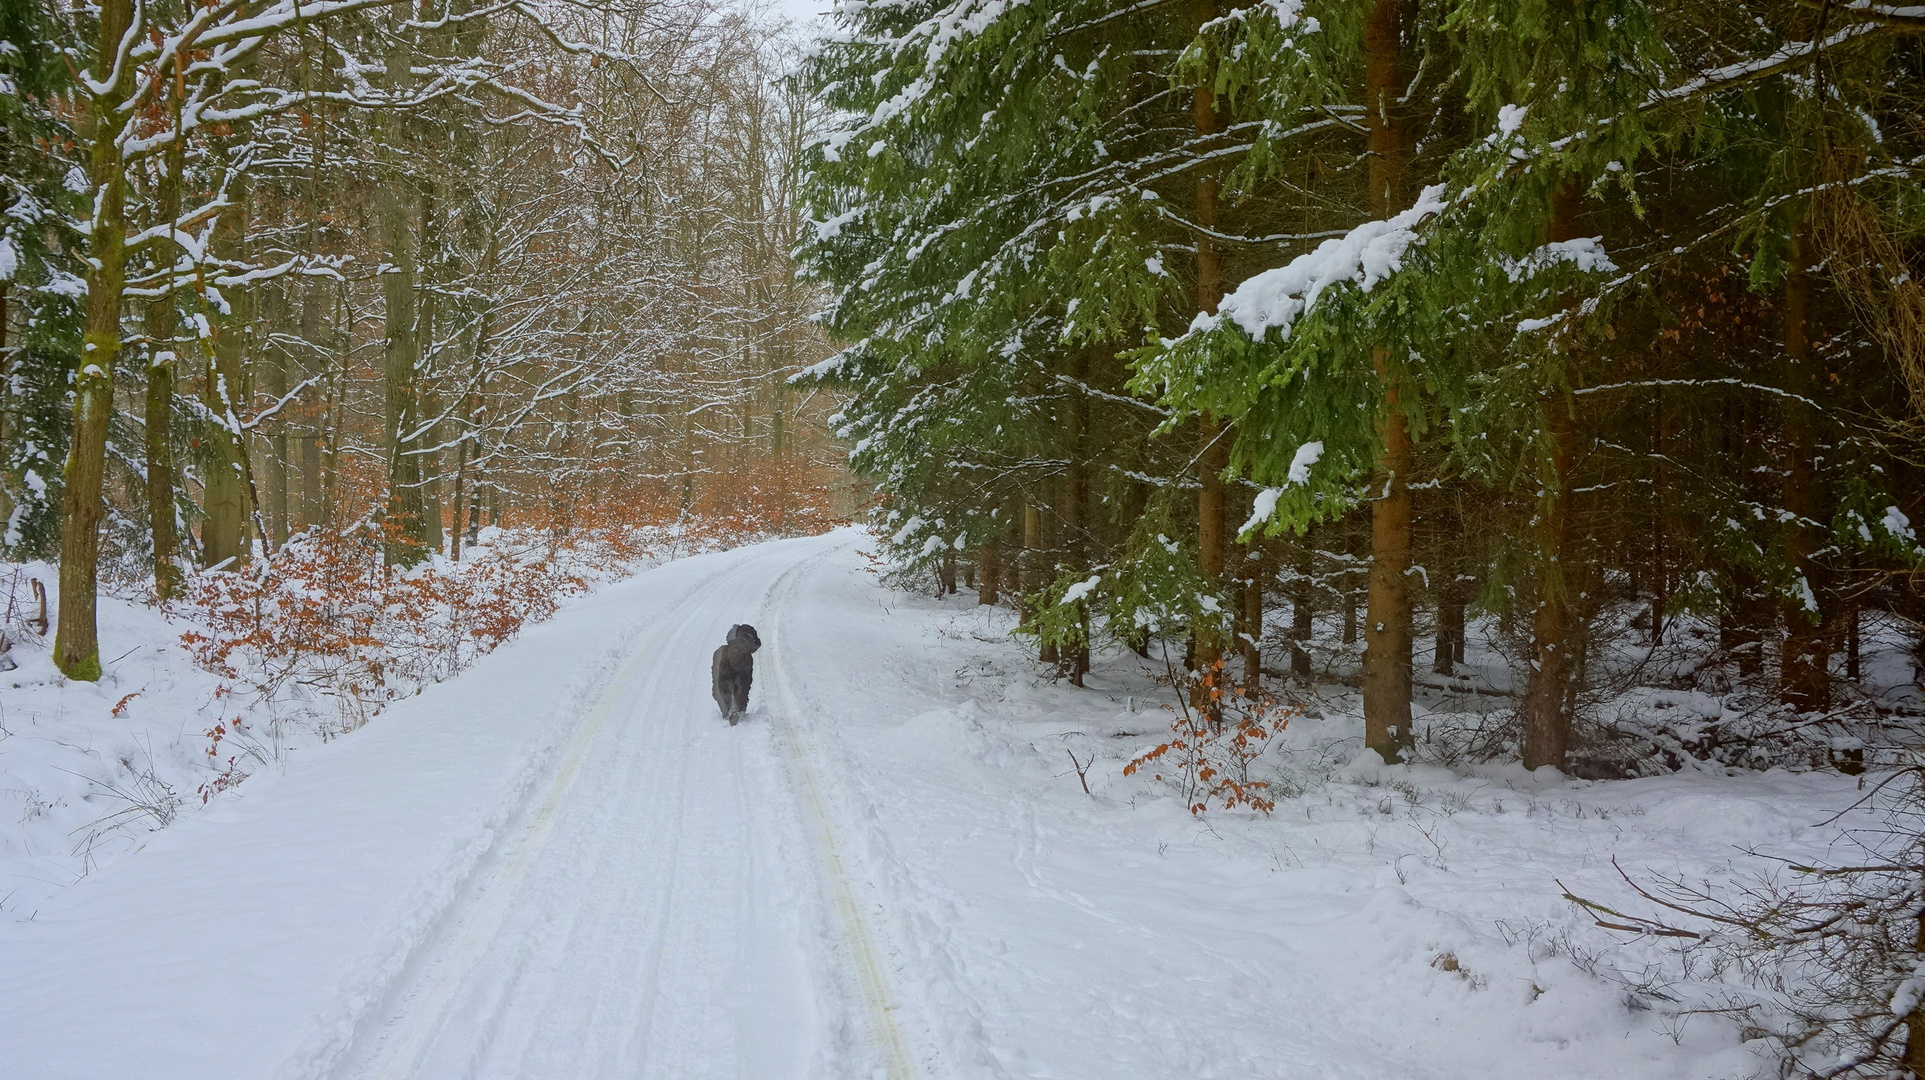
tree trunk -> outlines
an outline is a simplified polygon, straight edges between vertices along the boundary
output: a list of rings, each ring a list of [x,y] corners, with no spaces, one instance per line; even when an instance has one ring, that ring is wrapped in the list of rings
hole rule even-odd
[[[466,474],[467,470],[468,444],[465,439],[456,450],[456,465],[452,479],[452,512],[450,516],[451,528],[449,540],[449,554],[452,561],[459,562],[462,555],[464,514],[467,508]]]
[[[1648,642],[1653,648],[1663,643],[1664,621],[1669,602],[1670,589],[1665,532],[1669,519],[1667,508],[1669,442],[1664,388],[1660,387],[1655,392],[1653,415],[1653,450],[1652,545],[1650,573],[1652,599],[1650,609],[1651,626]],[[1658,378],[1662,380],[1670,377],[1672,351],[1660,339],[1656,352]]]
[[[103,95],[88,98],[89,177],[95,200],[88,239],[87,297],[82,352],[75,375],[72,441],[66,466],[61,521],[61,551],[59,603],[54,659],[61,672],[73,680],[97,681],[101,675],[97,635],[97,578],[107,433],[114,409],[113,376],[120,345],[119,317],[125,282],[125,173],[118,136],[121,128],[120,105],[127,96],[131,73],[126,73]],[[117,57],[121,40],[132,22],[132,0],[100,0],[98,57]]]
[[[0,385],[11,385],[14,372],[14,354],[7,344],[9,336],[12,282],[0,280]],[[10,409],[0,408],[0,453],[10,453],[16,429]],[[5,489],[8,485],[0,484],[0,514],[11,520],[16,503]],[[17,481],[12,469],[7,469],[8,481]],[[7,145],[4,136],[0,136],[0,149]]]
[[[1803,712],[1823,711],[1829,704],[1829,649],[1823,608],[1827,590],[1816,554],[1824,542],[1819,481],[1816,473],[1817,437],[1811,408],[1804,403],[1820,392],[1815,360],[1811,357],[1808,323],[1811,290],[1807,227],[1794,226],[1784,285],[1784,386],[1789,395],[1782,404],[1785,431],[1782,502],[1786,513],[1784,541],[1796,593],[1783,604],[1784,637],[1780,657],[1780,679],[1785,702]]]
[[[304,394],[309,403],[300,411],[304,431],[299,437],[299,522],[303,528],[323,523],[323,498],[321,469],[326,408],[325,394],[311,386]],[[299,368],[305,379],[325,374],[329,366],[328,352],[321,324],[321,297],[319,283],[305,282],[303,286],[300,332],[305,344],[303,361]]]
[[[181,252],[171,236],[156,246],[157,260],[170,268],[161,296],[148,305],[147,331],[151,344],[145,405],[146,494],[157,598],[165,602],[178,594],[183,574],[179,562],[180,537],[176,498],[178,485],[171,428],[178,355],[179,299],[170,271],[178,263]],[[184,165],[184,139],[177,139],[164,153],[156,193],[156,217],[169,223],[178,222],[181,206],[180,182]],[[174,94],[173,124],[179,130],[179,93]]]
[[[204,498],[202,534],[202,564],[207,567],[239,565],[250,557],[246,523],[249,517],[247,447],[240,425],[248,394],[245,336],[252,323],[251,286],[239,285],[220,291],[228,311],[219,312],[211,295],[203,294],[202,303],[205,316],[216,329],[211,349],[202,349],[206,360],[202,402],[212,419],[202,424]],[[235,202],[218,217],[210,246],[217,259],[237,262],[245,256],[247,201],[243,181],[237,181]]]
[[[787,418],[789,391],[787,380],[787,364],[775,371],[772,378],[770,420],[771,418],[770,453],[773,460],[781,463],[787,456],[789,439]]]
[[[463,388],[458,418],[462,438],[457,453],[453,523],[455,534],[451,542],[452,557],[459,561],[463,541],[463,508],[464,486],[474,488],[468,497],[465,543],[476,543],[479,526],[480,491],[478,481],[470,483],[469,474],[476,433],[479,426],[477,400],[483,392],[492,337],[494,309],[490,301],[484,300],[484,306],[478,315],[467,385]],[[499,257],[499,232],[492,234],[482,267],[482,281],[491,282]]]
[[[404,173],[399,170],[375,184],[377,211],[388,270],[382,277],[385,328],[384,367],[384,418],[388,479],[386,510],[386,561],[391,565],[412,565],[426,556],[426,525],[422,494],[421,458],[407,451],[420,418],[417,381],[421,356],[415,296],[416,254]],[[402,92],[409,88],[413,53],[410,32],[397,26],[386,64],[390,92]],[[406,152],[400,116],[388,115],[383,118],[390,152],[398,154]]]
[[[1024,587],[1023,574],[1029,557],[1023,546],[1026,524],[1025,520],[1020,519],[1011,522],[1007,529],[1008,541],[1004,546],[1005,557],[1002,592],[1015,597],[1020,609]],[[1026,518],[1026,507],[1023,516]]]
[[[1776,624],[1776,608],[1762,593],[1762,587],[1755,574],[1742,567],[1734,567],[1729,570],[1731,582],[1725,608],[1720,614],[1719,633],[1719,647],[1722,652],[1735,659],[1741,676],[1756,676],[1763,666],[1763,643],[1766,635]]]
[[[351,355],[349,333],[338,333],[336,337],[336,356],[329,366],[322,420],[321,443],[321,498],[320,523],[325,527],[334,527],[339,508],[339,467],[342,400],[346,375]],[[336,326],[347,326],[346,309],[347,284],[343,283],[336,290]]]
[[[1259,564],[1251,566],[1249,576],[1244,580],[1241,599],[1243,629],[1243,636],[1240,643],[1243,663],[1243,694],[1247,699],[1256,700],[1260,697],[1262,676],[1261,665],[1261,644],[1263,632],[1263,569]]]
[[[1219,590],[1223,571],[1223,496],[1222,473],[1227,468],[1229,435],[1214,416],[1204,416],[1199,424],[1198,561],[1198,570],[1206,590],[1213,594]],[[1215,315],[1222,299],[1222,254],[1215,238],[1201,231],[1195,238],[1196,306],[1199,313]],[[1197,169],[1195,222],[1201,229],[1218,233],[1221,225],[1219,202],[1221,179],[1217,168],[1207,166]],[[1222,129],[1215,105],[1213,70],[1202,74],[1193,90],[1193,122],[1198,135],[1206,139]],[[1196,669],[1211,672],[1223,655],[1220,629],[1206,622],[1194,629]],[[1215,0],[1192,0],[1192,26],[1198,29],[1218,16]],[[1209,702],[1199,701],[1199,707],[1209,707]],[[1213,719],[1216,709],[1208,708]]]
[[[328,397],[319,387],[311,387],[302,393],[305,400],[296,413],[301,425],[296,439],[298,448],[298,523],[303,529],[324,523],[324,501],[321,464]],[[303,343],[295,369],[303,379],[330,374],[330,356],[322,325],[322,297],[320,280],[303,277],[300,286],[299,334]],[[307,252],[320,252],[319,229],[322,217],[321,189],[328,134],[327,111],[306,115],[310,127],[309,168],[301,208]],[[302,85],[306,90],[314,70],[303,64]],[[319,73],[322,91],[329,89],[326,64]]]
[[[289,438],[287,433],[288,415],[285,408],[271,421],[272,426],[265,438],[267,449],[263,462],[266,474],[266,511],[267,525],[276,546],[286,544],[290,530],[288,467]],[[263,352],[262,363],[266,394],[276,403],[287,395],[289,388],[289,368],[293,361],[286,346],[271,343]],[[271,310],[265,314],[264,324],[269,335],[284,324],[287,307],[284,288],[275,287],[267,295],[271,302]]]
[[[1522,704],[1524,741],[1523,762],[1529,770],[1545,765],[1563,768],[1570,738],[1569,716],[1565,708],[1575,642],[1571,590],[1576,568],[1566,565],[1571,552],[1572,501],[1570,475],[1575,455],[1577,429],[1561,392],[1547,405],[1545,419],[1550,442],[1541,479],[1547,493],[1537,531],[1537,604],[1533,619],[1532,668]]]
[[[1373,485],[1378,493],[1372,505],[1372,558],[1369,570],[1362,681],[1366,745],[1388,762],[1399,762],[1410,744],[1412,616],[1407,575],[1411,564],[1413,504],[1408,484],[1412,450],[1406,419],[1400,408],[1400,391],[1389,368],[1389,350],[1378,348],[1372,359],[1385,388],[1379,431],[1384,453]],[[1383,220],[1402,209],[1405,148],[1398,103],[1400,90],[1401,0],[1374,0],[1365,27],[1365,106],[1370,156],[1368,172],[1371,209]]]
[[[1312,565],[1307,536],[1295,563],[1295,579],[1292,584],[1292,640],[1291,673],[1301,686],[1310,686],[1312,678],[1312,666],[1307,647],[1313,633],[1313,592],[1310,578]],[[1354,613],[1352,617],[1354,630]]]
[[[1520,708],[1523,722],[1523,763],[1528,770],[1547,765],[1564,769],[1571,733],[1568,705],[1578,637],[1574,593],[1586,580],[1572,541],[1577,428],[1567,384],[1544,387],[1540,416],[1547,441],[1537,477],[1537,487],[1542,493],[1536,532],[1536,606],[1533,616],[1532,666]],[[1567,241],[1576,235],[1577,184],[1566,181],[1555,191],[1546,242]],[[1566,346],[1563,363],[1575,366],[1570,346]]]
[[[1845,614],[1846,678],[1855,681],[1861,677],[1861,610],[1854,603]]]
[[[437,423],[421,436],[409,450],[420,476],[421,527],[420,541],[425,551],[439,553],[445,550],[440,483],[441,454],[438,449],[444,442],[442,426]],[[439,400],[421,385],[426,373],[433,369],[434,357],[428,353],[435,340],[437,320],[436,290],[427,288],[418,304],[416,334],[416,371],[413,398],[417,419],[441,415]],[[422,199],[419,228],[424,243],[439,230],[432,199],[425,194]]]
[[[1413,500],[1407,484],[1413,454],[1405,419],[1399,407],[1397,389],[1386,387],[1383,457],[1376,485],[1379,495],[1372,508],[1372,555],[1369,571],[1364,632],[1363,693],[1367,747],[1377,751],[1387,763],[1401,761],[1411,742],[1412,648],[1413,631],[1408,575],[1411,564]]]
[[[1069,359],[1069,374],[1077,383],[1069,388],[1063,415],[1062,434],[1067,464],[1063,480],[1061,515],[1065,558],[1073,573],[1087,574],[1088,567],[1084,513],[1087,496],[1087,471],[1085,439],[1087,400],[1082,389],[1088,368],[1088,356],[1077,350]],[[1086,633],[1083,641],[1070,648],[1067,658],[1070,682],[1077,687],[1084,686],[1083,677],[1089,670],[1090,654]],[[1087,628],[1088,606],[1086,601],[1077,601],[1082,623]]]
[[[1462,654],[1466,604],[1463,585],[1454,575],[1445,581],[1439,591],[1433,657],[1433,673],[1451,677],[1455,672],[1455,663]]]
[[[1228,463],[1228,432],[1212,418],[1204,417],[1199,424],[1198,475],[1200,486],[1198,497],[1198,570],[1206,588],[1215,593],[1222,584],[1225,558],[1224,527],[1224,488],[1222,474]],[[1221,635],[1216,627],[1206,622],[1198,632],[1198,663],[1201,670],[1210,668],[1222,655]]]
[[[1002,570],[1000,562],[1000,544],[998,538],[992,537],[979,546],[977,579],[978,603],[982,605],[995,605],[999,601],[998,590]]]
[[[1046,581],[1042,509],[1034,503],[1026,503],[1024,507],[1023,529],[1024,561],[1022,588],[1022,601],[1026,616],[1034,614]],[[1052,642],[1044,641],[1039,644],[1039,662],[1056,664],[1060,660],[1057,645]]]

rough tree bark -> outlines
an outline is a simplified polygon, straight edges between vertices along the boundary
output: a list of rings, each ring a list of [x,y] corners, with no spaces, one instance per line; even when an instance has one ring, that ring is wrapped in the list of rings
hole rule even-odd
[[[1780,655],[1780,681],[1785,702],[1802,711],[1821,711],[1829,705],[1829,643],[1823,607],[1826,592],[1822,569],[1814,557],[1824,542],[1820,491],[1816,472],[1817,440],[1813,410],[1804,403],[1818,393],[1817,363],[1810,354],[1809,316],[1811,284],[1808,229],[1802,223],[1793,229],[1784,286],[1784,386],[1789,395],[1783,402],[1784,443],[1782,500],[1785,512],[1784,537],[1787,559],[1801,589],[1783,603],[1784,638]]]
[[[1022,601],[1026,616],[1034,613],[1038,598],[1047,581],[1046,554],[1044,547],[1044,522],[1042,508],[1034,503],[1024,503],[1023,542]],[[1054,642],[1044,641],[1039,644],[1039,663],[1059,663],[1059,650]]]
[[[1564,769],[1571,735],[1569,705],[1578,629],[1572,591],[1585,580],[1572,539],[1575,502],[1573,473],[1577,444],[1577,429],[1570,396],[1561,385],[1546,389],[1541,405],[1541,420],[1546,440],[1537,480],[1542,495],[1536,530],[1536,605],[1533,615],[1532,665],[1520,709],[1523,725],[1523,764],[1530,770],[1546,765]],[[1556,188],[1545,239],[1551,244],[1576,237],[1578,187],[1568,181]],[[1564,364],[1574,363],[1567,344]]]
[[[300,413],[304,428],[297,438],[299,449],[299,523],[305,528],[323,523],[322,460],[326,406],[325,396],[312,387],[303,394],[309,400]],[[304,379],[326,374],[328,351],[321,324],[321,305],[320,284],[313,282],[303,282],[300,327],[304,357],[300,369]]]
[[[1306,646],[1313,636],[1313,593],[1311,580],[1312,560],[1307,535],[1299,550],[1295,564],[1295,580],[1292,585],[1291,673],[1301,686],[1309,686],[1312,678],[1311,658]]]
[[[1215,416],[1204,415],[1198,426],[1198,570],[1206,588],[1214,592],[1222,580],[1224,553],[1224,506],[1222,474],[1227,467],[1230,436]],[[1195,223],[1204,231],[1195,236],[1196,308],[1201,313],[1215,315],[1222,298],[1222,251],[1209,233],[1220,232],[1220,173],[1208,166],[1197,169]],[[1221,122],[1216,109],[1212,74],[1205,74],[1193,89],[1193,120],[1198,137],[1207,138],[1220,132]],[[1223,643],[1216,627],[1203,624],[1195,632],[1195,664],[1198,671],[1207,672],[1222,658]],[[1216,0],[1192,0],[1192,25],[1199,28],[1218,16]]]
[[[996,605],[999,600],[998,588],[1002,571],[1000,558],[1001,546],[998,538],[992,536],[981,544],[978,551],[977,591],[979,605]]]
[[[1462,654],[1465,628],[1465,592],[1463,584],[1454,574],[1446,577],[1439,590],[1435,632],[1432,669],[1435,674],[1450,676],[1455,674],[1455,664]]]
[[[146,323],[151,346],[145,402],[144,447],[147,473],[145,491],[150,523],[150,537],[157,597],[164,601],[177,595],[183,577],[179,561],[180,538],[176,502],[177,479],[171,425],[178,359],[179,299],[170,274],[164,294],[148,306]],[[181,210],[181,180],[185,156],[185,139],[176,139],[165,151],[156,188],[156,217],[169,222],[178,222]],[[175,132],[180,126],[181,81],[187,57],[182,53],[176,71],[172,121]],[[171,268],[179,262],[179,249],[170,237],[158,243],[156,260]]]
[[[107,432],[113,411],[113,373],[120,346],[119,314],[125,286],[126,235],[124,161],[118,138],[122,122],[120,107],[131,91],[132,66],[123,64],[120,77],[105,93],[88,96],[86,122],[89,144],[89,177],[95,200],[88,239],[87,296],[82,351],[75,374],[72,440],[66,465],[61,520],[60,594],[54,656],[55,663],[68,678],[95,682],[101,677],[97,632],[97,579]],[[97,75],[110,71],[133,18],[133,0],[100,0]]]
[[[313,386],[302,394],[305,400],[295,414],[302,425],[296,436],[299,455],[297,470],[299,492],[297,502],[299,525],[304,528],[325,523],[322,485],[322,459],[328,396]],[[299,335],[303,343],[295,370],[305,379],[329,374],[330,354],[323,329],[321,281],[304,277],[300,285]],[[310,160],[301,206],[306,251],[316,254],[321,250],[319,231],[322,216],[321,185],[329,132],[327,110],[308,114]],[[303,49],[303,88],[317,77],[322,91],[329,89],[327,65],[319,65],[318,72],[306,64],[307,50]]]
[[[287,417],[285,410],[272,421],[272,427],[265,435],[266,451],[264,455],[266,522],[275,545],[285,545],[290,532],[289,476],[288,461],[289,443]],[[288,393],[290,368],[295,361],[287,346],[276,341],[262,351],[262,372],[265,391],[271,401],[278,402]],[[264,325],[271,336],[288,321],[286,294],[284,287],[275,287],[264,295]]]
[[[1366,745],[1389,763],[1401,760],[1411,741],[1412,623],[1408,578],[1411,563],[1413,504],[1408,486],[1412,449],[1399,388],[1389,369],[1389,350],[1378,348],[1372,359],[1385,385],[1380,434],[1383,452],[1373,485],[1377,494],[1372,506],[1372,557],[1369,570],[1362,679]],[[1368,128],[1370,201],[1374,214],[1385,219],[1402,208],[1405,158],[1404,133],[1399,112],[1402,0],[1375,0],[1368,14],[1365,30],[1365,109]]]
[[[441,552],[444,548],[444,541],[440,484],[440,447],[444,441],[443,427],[437,423],[411,442],[418,444],[404,449],[415,462],[415,470],[419,477],[420,523],[420,542],[427,552]],[[434,271],[432,267],[423,270],[427,287],[423,291],[417,306],[415,335],[416,347],[413,407],[417,418],[441,415],[440,404],[431,390],[423,385],[425,373],[435,361],[429,351],[436,339],[438,313]],[[437,219],[431,179],[424,179],[418,221],[421,246],[447,226]]]
[[[211,419],[202,423],[203,498],[202,565],[208,567],[245,563],[251,554],[247,533],[249,510],[246,438],[240,429],[241,415],[249,396],[244,344],[246,331],[252,321],[251,286],[235,286],[220,290],[227,312],[220,311],[209,294],[203,293],[203,310],[210,324],[216,327],[211,349],[204,348],[203,406]],[[239,261],[244,257],[248,202],[243,179],[234,182],[234,204],[219,214],[210,246],[216,257],[224,261]]]
[[[377,214],[388,267],[382,278],[384,309],[384,426],[388,471],[386,515],[386,561],[391,565],[412,565],[426,556],[420,457],[407,452],[405,442],[418,424],[417,380],[420,358],[415,297],[416,255],[405,176],[398,168],[375,185]],[[386,67],[389,93],[403,93],[410,87],[413,52],[410,32],[397,26]],[[386,115],[383,119],[387,144],[395,152],[405,150],[401,116]]]
[[[1247,574],[1243,582],[1241,597],[1242,634],[1240,644],[1243,666],[1243,695],[1251,701],[1260,698],[1262,677],[1261,662],[1261,644],[1263,633],[1263,586],[1266,568],[1265,561],[1260,558],[1251,558],[1245,562]]]
[[[1020,608],[1024,588],[1023,575],[1028,557],[1023,545],[1026,525],[1026,510],[1015,519],[1011,521],[1006,530],[1006,541],[1003,545],[1003,581],[1002,592],[1015,598]]]
[[[1088,370],[1088,357],[1079,350],[1069,358],[1067,374],[1077,383],[1069,388],[1063,414],[1062,435],[1067,464],[1063,480],[1061,517],[1066,561],[1074,573],[1085,574],[1088,570],[1084,513],[1088,487],[1085,438],[1087,399],[1082,389]],[[1084,642],[1069,649],[1067,657],[1070,683],[1083,687],[1083,677],[1089,670],[1089,650],[1086,637]],[[1079,601],[1078,606],[1085,628],[1088,622],[1087,603]]]

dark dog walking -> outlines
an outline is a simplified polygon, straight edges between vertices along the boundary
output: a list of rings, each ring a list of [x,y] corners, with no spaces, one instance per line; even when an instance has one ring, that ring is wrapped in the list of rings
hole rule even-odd
[[[732,727],[738,722],[747,709],[753,674],[753,653],[762,645],[755,628],[746,624],[737,624],[730,629],[726,644],[715,651],[712,662],[713,697]]]

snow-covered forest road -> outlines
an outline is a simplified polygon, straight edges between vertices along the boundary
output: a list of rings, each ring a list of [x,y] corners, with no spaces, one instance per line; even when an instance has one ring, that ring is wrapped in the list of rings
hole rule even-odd
[[[33,922],[6,927],[3,1045],[9,1075],[24,1077],[499,1077],[868,1075],[861,1058],[909,1076],[890,1014],[884,974],[822,812],[804,709],[777,718],[766,702],[835,689],[797,672],[788,635],[810,635],[808,615],[785,602],[798,580],[855,541],[846,533],[683,560],[596,595],[455,679],[391,710],[367,729],[326,747],[276,781],[256,782],[226,806],[156,836],[146,851],[79,885]],[[709,696],[708,654],[736,621],[757,622],[765,638],[753,716],[737,730],[722,723]]]
[[[1548,796],[1441,775],[1405,801],[1349,781],[1301,798],[1268,819],[1228,816],[1200,823],[1118,770],[1122,757],[1104,748],[1084,795],[1060,748],[1112,745],[1159,722],[1135,699],[1037,684],[986,668],[1008,640],[968,629],[975,609],[883,589],[869,569],[863,533],[847,530],[676,561],[576,602],[547,624],[275,775],[259,775],[43,905],[34,919],[0,924],[0,1074],[35,1080],[273,1078],[999,1078],[1743,1076],[1760,1062],[1713,1022],[1667,1029],[1625,1005],[1622,989],[1490,928],[1497,915],[1547,930],[1567,914],[1550,881],[1607,882],[1609,855],[1642,843],[1628,828],[1725,851],[1735,837],[1797,836],[1837,779],[1762,778],[1724,792],[1715,820],[1689,788],[1637,783]],[[726,726],[709,697],[708,654],[740,620],[761,630],[752,710],[740,728]],[[1113,711],[1116,731],[1069,716],[1062,705]]]

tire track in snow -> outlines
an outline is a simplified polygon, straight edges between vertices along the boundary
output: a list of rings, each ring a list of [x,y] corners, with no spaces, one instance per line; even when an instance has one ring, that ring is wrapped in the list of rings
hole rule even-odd
[[[890,989],[887,971],[859,896],[808,754],[802,744],[792,718],[799,712],[783,668],[782,645],[785,635],[779,631],[771,635],[765,681],[778,707],[769,711],[769,723],[794,798],[808,834],[814,839],[820,877],[839,920],[843,944],[848,948],[848,968],[864,1007],[867,1039],[880,1064],[879,1075],[889,1080],[911,1080],[916,1074],[896,1016],[897,1005]],[[798,582],[837,550],[832,549],[802,562],[783,575],[770,591],[758,618],[766,623],[772,617],[778,620]]]
[[[368,1043],[383,1036],[379,1028],[397,1012],[401,994],[437,962],[447,938],[457,932],[472,903],[487,890],[506,855],[504,849],[522,835],[521,825],[541,792],[552,789],[559,766],[554,759],[572,754],[593,740],[582,738],[583,725],[576,725],[576,739],[535,752],[525,775],[511,786],[513,792],[467,846],[479,852],[458,852],[426,882],[426,892],[414,910],[407,912],[363,965],[364,975],[343,986],[336,1010],[313,1018],[309,1044],[284,1066],[283,1075],[311,1080],[322,1075],[361,1080],[365,1072],[354,1065],[366,1056]],[[587,685],[565,691],[587,699],[600,687],[605,701],[609,688],[623,678],[661,635],[659,627],[629,626],[620,636],[624,644],[601,655],[590,668]],[[664,606],[667,611],[677,610],[735,569],[725,565],[679,590]]]
[[[427,964],[433,972],[430,982],[410,996],[399,1010],[399,1030],[386,1032],[375,1049],[377,1071],[354,1070],[354,1076],[394,1080],[411,1080],[446,1021],[467,975],[502,930],[534,862],[550,842],[559,811],[607,720],[624,700],[635,673],[650,659],[661,665],[663,638],[672,640],[703,611],[689,605],[727,570],[706,578],[677,603],[681,618],[659,622],[616,672],[587,717],[579,726],[542,799],[516,831],[513,845],[502,856],[479,893],[464,909],[457,938],[446,948],[437,950]]]
[[[465,1049],[468,1063],[449,1074],[492,1077],[527,1053],[528,1025],[500,1034],[492,1019],[524,1020],[529,1008],[579,989],[582,976],[608,986],[585,1003],[592,1020],[578,1013],[562,1019],[592,1044],[615,1043],[594,1069],[630,1075],[652,1060],[649,1016],[663,1000],[661,960],[683,946],[670,923],[691,917],[678,899],[684,800],[704,795],[687,784],[696,747],[686,742],[695,699],[706,712],[706,663],[698,680],[687,652],[711,636],[701,624],[718,620],[720,610],[752,606],[798,564],[798,553],[774,545],[732,559],[672,596],[644,632],[632,635],[613,674],[597,680],[602,688],[542,780],[523,787],[519,809],[505,811],[490,848],[460,879],[432,922],[378,992],[322,1073],[346,1080],[450,1073],[448,1057]],[[602,853],[619,823],[610,814],[615,792],[659,791],[644,837],[617,837],[612,854],[617,865],[643,843],[654,872],[609,894]],[[638,907],[646,910],[632,934],[592,944],[624,950],[623,956],[599,955],[574,940],[585,921],[589,938],[613,916],[630,925]],[[595,897],[553,894],[557,875],[585,878]],[[629,716],[627,724],[607,724],[622,704],[668,708],[669,715]],[[543,902],[570,906],[530,928],[526,910]],[[638,953],[651,961],[622,971],[611,966]],[[558,821],[566,814],[567,844],[553,844]],[[741,741],[726,748],[708,747],[705,752],[741,756]],[[580,775],[592,765],[592,782]]]

